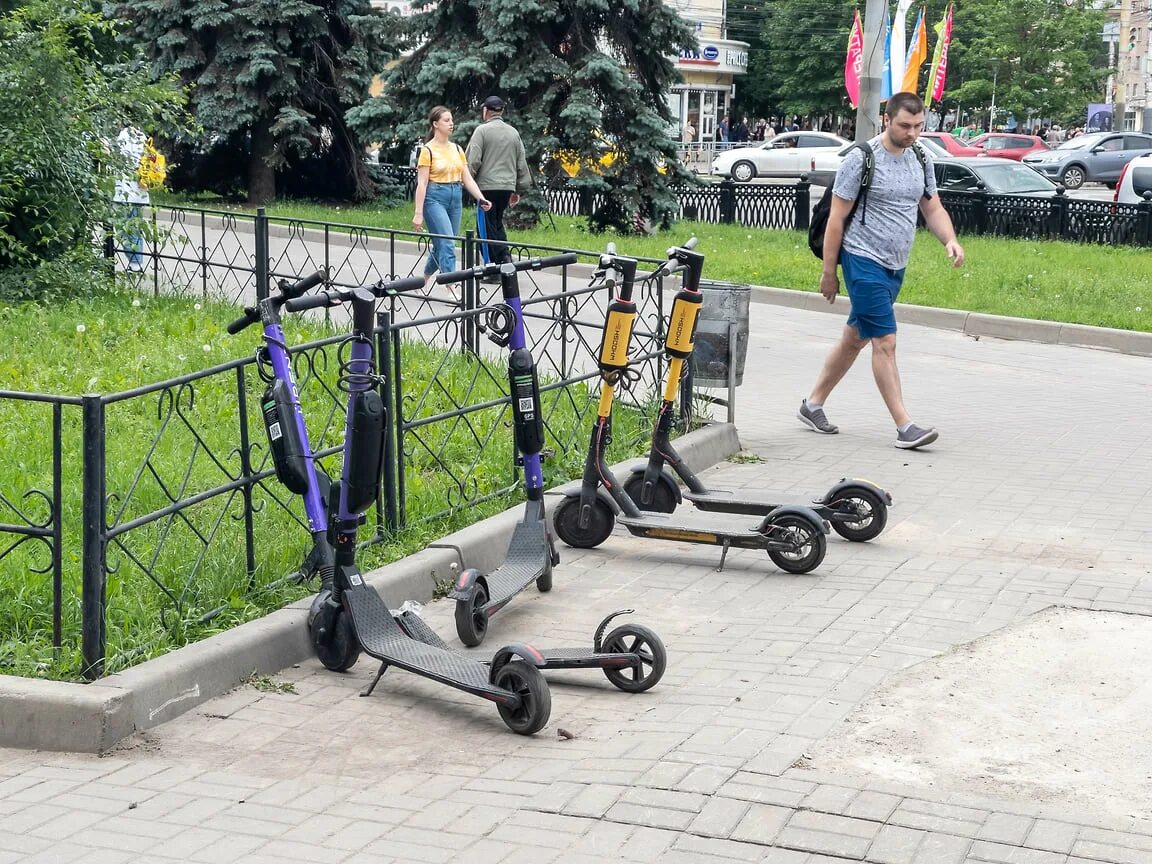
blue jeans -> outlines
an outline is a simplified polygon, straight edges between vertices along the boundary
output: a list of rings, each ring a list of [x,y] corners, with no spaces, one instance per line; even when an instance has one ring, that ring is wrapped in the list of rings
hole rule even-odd
[[[130,204],[125,218],[131,224],[127,226],[124,239],[125,249],[128,253],[129,266],[136,269],[143,269],[143,236],[140,232],[139,221],[142,215],[142,204]]]
[[[432,238],[432,246],[424,270],[426,276],[436,271],[449,272],[456,270],[456,258],[453,240],[448,238],[459,235],[462,213],[462,183],[442,183],[428,182],[423,209],[424,222],[429,234],[450,235],[446,238]]]

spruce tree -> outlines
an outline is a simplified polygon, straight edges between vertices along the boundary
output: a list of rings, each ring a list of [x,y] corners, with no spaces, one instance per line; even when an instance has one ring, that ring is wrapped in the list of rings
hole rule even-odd
[[[183,82],[192,84],[191,109],[217,153],[245,153],[248,202],[261,205],[276,196],[276,171],[294,158],[320,155],[330,168],[333,197],[368,198],[373,188],[364,166],[362,143],[345,121],[345,111],[367,98],[373,71],[383,67],[391,45],[389,17],[371,9],[369,0],[215,0],[134,0],[118,4],[115,13],[133,23],[133,36],[148,52],[156,76],[175,71]]]
[[[670,184],[692,177],[677,161],[677,129],[666,102],[671,85],[678,80],[673,59],[682,48],[695,48],[695,40],[684,20],[660,0],[441,0],[410,19],[409,44],[417,47],[387,73],[382,94],[349,113],[352,125],[373,139],[395,138],[406,148],[425,137],[428,110],[441,103],[453,110],[457,123],[456,141],[464,146],[480,117],[479,103],[489,95],[500,95],[506,101],[505,118],[521,132],[532,170],[546,166],[557,150],[575,151],[583,166],[572,184],[604,195],[592,226],[632,230],[637,217],[658,220],[677,205]],[[608,150],[616,154],[607,166],[601,158]]]

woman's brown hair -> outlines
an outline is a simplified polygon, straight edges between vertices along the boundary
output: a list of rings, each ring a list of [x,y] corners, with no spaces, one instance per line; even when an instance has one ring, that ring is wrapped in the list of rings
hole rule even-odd
[[[428,131],[424,142],[432,141],[435,133],[434,124],[446,113],[450,113],[451,109],[443,105],[439,105],[432,108],[428,116]]]

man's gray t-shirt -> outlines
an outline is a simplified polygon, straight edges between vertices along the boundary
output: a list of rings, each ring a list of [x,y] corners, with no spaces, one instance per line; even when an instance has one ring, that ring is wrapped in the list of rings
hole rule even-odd
[[[922,166],[913,149],[908,147],[900,157],[893,156],[881,143],[881,135],[867,142],[874,154],[874,164],[871,184],[866,197],[858,208],[845,233],[841,250],[871,259],[890,269],[898,270],[906,267],[915,233],[919,203],[924,194],[935,195],[937,191],[930,154],[925,153],[926,166]],[[846,200],[855,200],[859,193],[865,154],[856,147],[845,157],[837,173],[832,194]]]

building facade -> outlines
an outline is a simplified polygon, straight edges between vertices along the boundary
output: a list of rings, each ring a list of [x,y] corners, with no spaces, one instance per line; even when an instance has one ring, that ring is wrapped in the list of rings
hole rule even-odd
[[[669,99],[669,107],[674,118],[678,118],[678,128],[681,132],[691,126],[693,142],[714,141],[718,122],[727,115],[734,93],[736,78],[747,73],[749,47],[747,43],[728,39],[726,22],[727,0],[666,0],[693,28],[698,41],[698,50],[681,52],[675,65],[683,78],[683,83],[673,86]]]

